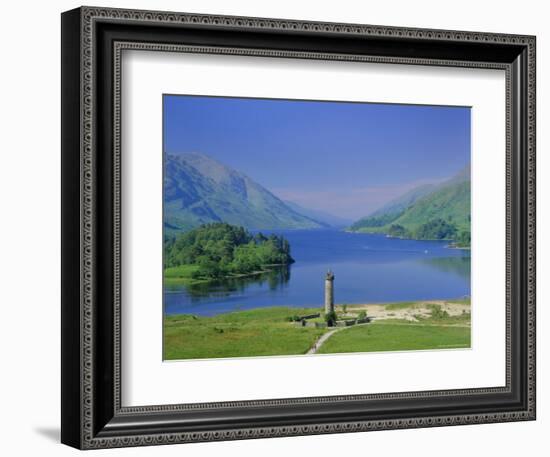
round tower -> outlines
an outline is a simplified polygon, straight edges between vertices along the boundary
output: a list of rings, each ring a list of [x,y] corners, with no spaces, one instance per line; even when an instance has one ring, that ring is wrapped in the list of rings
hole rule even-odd
[[[325,312],[326,314],[334,312],[334,287],[333,289],[334,274],[329,270],[326,275],[325,282]]]

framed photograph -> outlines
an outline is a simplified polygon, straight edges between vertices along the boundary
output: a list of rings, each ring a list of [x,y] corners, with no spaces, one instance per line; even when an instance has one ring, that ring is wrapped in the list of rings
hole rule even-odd
[[[515,35],[82,7],[62,14],[62,443],[84,449],[437,426],[535,419],[535,37]]]

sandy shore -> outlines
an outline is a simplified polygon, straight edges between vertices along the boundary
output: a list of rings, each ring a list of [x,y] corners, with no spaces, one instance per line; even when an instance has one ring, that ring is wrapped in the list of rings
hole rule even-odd
[[[455,303],[442,300],[427,300],[412,303],[406,307],[395,309],[391,309],[393,305],[383,304],[359,304],[347,305],[346,310],[346,314],[343,314],[343,310],[342,305],[336,305],[337,311],[344,315],[349,314],[351,317],[362,311],[366,311],[368,316],[377,319],[404,319],[410,321],[418,321],[417,316],[428,318],[431,316],[431,310],[428,305],[440,305],[442,310],[446,311],[451,316],[457,316],[465,313],[469,313],[471,308],[470,304]]]

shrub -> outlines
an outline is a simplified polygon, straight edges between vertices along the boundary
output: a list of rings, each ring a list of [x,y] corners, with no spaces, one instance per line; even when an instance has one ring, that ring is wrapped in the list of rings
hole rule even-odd
[[[427,306],[431,311],[431,317],[434,319],[443,319],[449,317],[449,315],[447,311],[442,309],[441,305],[433,304],[431,304]]]
[[[471,243],[471,232],[469,231],[461,231],[456,238],[456,245],[460,247],[470,247]]]
[[[391,224],[388,230],[388,234],[389,236],[403,238],[407,236],[407,232],[405,228],[401,225],[397,224]]]
[[[325,320],[328,326],[333,326],[335,323],[337,319],[337,316],[335,312],[333,311],[330,312],[325,314]]]

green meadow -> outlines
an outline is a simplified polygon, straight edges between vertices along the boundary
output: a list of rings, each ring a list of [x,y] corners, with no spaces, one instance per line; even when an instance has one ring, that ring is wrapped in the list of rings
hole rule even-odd
[[[193,277],[195,273],[199,270],[199,265],[188,265],[186,264],[173,267],[169,267],[164,269],[164,284],[167,286],[179,286],[183,285],[187,286],[197,284],[204,282],[209,282],[206,280]]]
[[[221,314],[211,317],[202,317],[191,315],[178,315],[166,316],[164,322],[164,360],[216,358],[306,354],[324,333],[334,331],[335,327],[317,328],[313,325],[300,328],[293,320],[297,317],[322,312],[321,308],[270,307]],[[323,354],[336,353],[463,348],[470,348],[470,323],[469,300],[457,300],[447,303],[467,306],[468,312],[464,311],[460,314],[450,315],[440,305],[418,302],[395,303],[384,305],[386,314],[374,319],[371,323],[336,329],[316,351]],[[410,313],[415,316],[414,320],[387,317],[394,316],[394,312]],[[342,308],[338,307],[339,318],[350,318],[350,313],[342,314]],[[324,322],[323,316],[307,322]]]
[[[320,311],[315,309],[299,309],[283,307],[271,307],[221,314],[211,317],[198,317],[190,315],[175,315],[166,317],[164,323],[164,360],[182,359],[238,357],[305,354],[325,330],[312,327],[298,327],[288,319],[295,315],[306,315]]]
[[[376,321],[371,324],[353,327],[336,333],[318,351],[325,354],[336,353],[416,350],[461,348],[470,348],[470,326],[452,326],[441,323],[415,323],[392,319]]]

